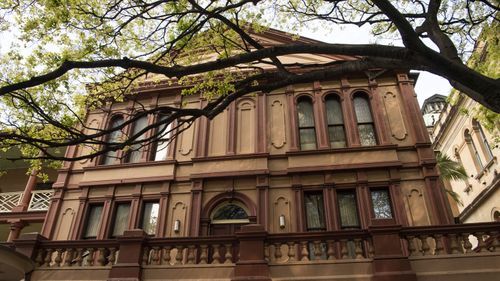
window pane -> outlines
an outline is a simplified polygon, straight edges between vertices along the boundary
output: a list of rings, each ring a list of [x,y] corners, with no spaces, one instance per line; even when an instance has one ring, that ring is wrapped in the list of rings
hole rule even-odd
[[[338,201],[341,223],[341,227],[359,227],[359,221],[357,211],[356,197],[354,191],[350,191],[346,192],[338,192]]]
[[[112,164],[114,163],[117,157],[118,153],[118,151],[111,151],[107,152],[104,158],[103,164],[107,165]],[[114,131],[109,135],[108,142],[119,142],[121,137],[123,135],[121,130],[117,130],[119,131]],[[113,119],[110,128],[115,128],[123,124],[123,118],[119,117]]]
[[[159,136],[158,135],[159,140],[156,145],[154,160],[157,161],[162,161],[167,159],[168,148],[169,142],[170,144],[171,128],[171,124],[167,124],[160,126],[158,130]],[[160,122],[166,119],[167,117],[166,115],[162,115],[159,120]]]
[[[299,130],[300,138],[300,144],[301,150],[311,150],[316,149],[316,138],[315,129],[313,128],[307,128],[305,129],[301,129]]]
[[[131,146],[130,151],[128,162],[132,163],[139,162],[143,151],[142,146],[144,145],[140,144],[136,144]],[[137,134],[145,128],[148,124],[148,118],[147,116],[143,116],[136,121],[134,125],[132,135],[136,135]],[[136,140],[137,141],[144,139],[145,135],[145,133],[141,134]]]
[[[308,99],[300,99],[298,103],[297,108],[299,127],[314,127],[314,122],[313,107],[312,102]]]
[[[117,206],[115,216],[113,229],[112,234],[113,238],[115,236],[122,235],[125,230],[127,229],[129,216],[130,204],[126,203],[128,204],[120,204]]]
[[[325,221],[323,201],[323,193],[313,192],[315,193],[304,193],[304,201],[306,212],[307,231],[321,230],[325,230],[326,229],[325,225]]]
[[[362,146],[373,146],[377,144],[373,124],[359,124],[358,126],[360,141]]]
[[[338,100],[332,97],[326,99],[327,119],[328,125],[338,125],[343,124],[343,118],[342,113],[341,106]]]
[[[156,228],[158,220],[159,210],[159,203],[155,202],[149,202],[144,204],[143,211],[143,215],[141,223],[141,229],[143,229],[147,234],[154,235],[156,232]]]
[[[103,206],[101,205],[90,205],[89,207],[89,211],[87,221],[83,238],[96,238],[97,236],[98,231],[101,219],[102,209],[103,211]]]
[[[345,135],[344,128],[341,124],[340,126],[329,126],[328,130],[329,130],[330,147],[335,148],[346,147],[346,139]]]
[[[367,99],[363,97],[355,97],[353,103],[354,101],[354,105],[357,121],[359,123],[369,123],[373,122],[371,113],[369,103]]]
[[[389,195],[388,190],[373,190],[375,191],[371,191],[371,196],[374,214],[375,214],[375,218],[380,219],[388,219],[392,218],[392,212],[391,208]]]

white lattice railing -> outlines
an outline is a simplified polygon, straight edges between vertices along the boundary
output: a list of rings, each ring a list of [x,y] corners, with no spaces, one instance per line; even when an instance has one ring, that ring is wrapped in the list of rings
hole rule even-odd
[[[22,198],[22,196],[23,192],[7,192],[5,193],[0,193],[0,212],[11,212],[13,208],[19,204]]]
[[[28,209],[28,211],[33,211],[48,210],[48,209],[53,192],[52,190],[41,190],[37,191],[32,191],[32,194]]]

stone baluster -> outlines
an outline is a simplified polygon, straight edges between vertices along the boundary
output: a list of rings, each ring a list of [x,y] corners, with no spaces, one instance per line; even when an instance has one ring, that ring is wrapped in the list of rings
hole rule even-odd
[[[83,262],[83,254],[85,250],[84,248],[77,248],[76,264],[80,267],[82,266]]]
[[[451,254],[457,254],[461,253],[458,242],[457,237],[457,235],[452,233],[453,234],[448,234],[449,240],[450,240],[450,244]]]
[[[144,247],[144,249],[142,257],[142,264],[144,265],[148,265],[149,263],[150,251],[149,247]]]
[[[422,244],[422,252],[424,256],[430,255],[430,247],[427,240],[428,236],[426,235],[420,235],[420,237],[419,238]]]
[[[354,258],[358,259],[362,259],[364,258],[363,254],[362,243],[361,245],[362,241],[361,239],[354,239],[355,249],[355,253],[356,257]]]
[[[313,241],[314,251],[314,259],[317,260],[321,260],[322,251],[321,250],[321,241]]]
[[[43,249],[39,249],[37,253],[37,255],[35,259],[35,265],[39,267],[40,266],[42,266],[44,262],[43,255],[44,252]]]
[[[416,248],[415,245],[415,240],[414,242],[415,237],[413,236],[407,236],[408,248],[410,256],[417,256],[419,253]]]
[[[94,248],[90,248],[88,249],[88,253],[87,260],[88,266],[94,266],[94,256],[95,250]]]
[[[56,256],[54,260],[55,265],[58,267],[62,266],[61,265],[62,259],[62,253],[64,249],[58,248],[60,249],[56,249]]]
[[[232,262],[232,244],[226,244],[224,245],[226,250],[225,255],[225,259],[224,263],[227,264],[233,263]]]
[[[212,264],[219,264],[220,262],[219,245],[217,244],[213,244],[215,245],[212,245],[213,252],[212,257]]]
[[[341,259],[347,259],[349,258],[348,253],[347,245],[347,241],[346,239],[342,239],[341,242]]]
[[[116,255],[117,249],[115,247],[111,247],[109,252],[108,259],[108,264],[106,265],[111,266],[114,264],[115,264],[116,259]]]
[[[443,235],[439,234],[435,234],[437,235],[434,235],[435,241],[436,242],[435,255],[441,255],[445,254],[443,242]]]
[[[49,248],[48,250],[47,248],[45,259],[44,266],[49,267],[50,267],[50,265],[52,261],[52,259],[53,249]]]
[[[171,255],[171,246],[165,246],[163,249],[163,260],[165,265],[170,265]]]
[[[208,246],[206,245],[200,245],[200,252],[201,250],[200,257],[200,264],[207,264],[208,262]]]
[[[177,252],[175,258],[174,265],[177,265],[182,264],[183,258],[183,251],[184,247],[180,245],[179,244],[176,248]]]
[[[195,246],[193,245],[189,245],[188,247],[187,264],[195,264]]]
[[[281,243],[278,242],[274,244],[274,249],[275,249],[274,253],[274,257],[276,262],[280,260],[282,256],[281,247]]]
[[[370,239],[367,240],[368,248],[368,256],[369,258],[373,258],[374,256],[374,252],[373,241]]]
[[[295,244],[292,240],[292,242],[287,242],[288,248],[288,262],[292,262],[295,261]]]
[[[467,233],[464,233],[462,236],[463,243],[463,247],[465,251],[465,254],[468,254],[472,252],[472,244],[470,243],[469,236],[471,234]]]
[[[484,239],[484,232],[477,232],[473,235],[477,238],[478,242],[477,248],[479,253],[483,252],[487,252],[487,251]]]
[[[157,265],[161,264],[160,253],[160,248],[156,246],[157,247],[152,247],[152,253],[151,264],[153,264]]]
[[[106,263],[106,253],[107,249],[105,248],[101,248],[97,249],[99,250],[99,256],[97,261],[100,266],[104,266]]]
[[[334,251],[335,245],[335,244],[334,240],[327,240],[327,259],[330,260],[334,260],[336,259],[335,254],[335,249]]]
[[[495,252],[500,252],[500,243],[499,241],[500,237],[499,232],[495,231],[494,231],[490,233],[491,235],[491,239],[493,239],[492,244],[491,242],[492,251]]]
[[[301,243],[300,241],[301,247],[301,261],[309,261],[308,243],[307,241],[302,241]]]
[[[269,246],[266,242],[264,245],[264,257],[267,262],[271,261],[270,260]]]

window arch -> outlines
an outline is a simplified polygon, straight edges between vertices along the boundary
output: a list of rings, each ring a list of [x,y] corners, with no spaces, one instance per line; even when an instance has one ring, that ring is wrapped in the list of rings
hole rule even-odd
[[[142,156],[144,144],[140,143],[138,143],[130,146],[130,150],[125,161],[131,163],[135,163],[140,161]],[[143,115],[136,120],[133,125],[132,132],[131,136],[134,136],[138,134],[145,128],[148,126],[148,117],[147,115]],[[136,141],[140,141],[144,139],[145,137],[145,133],[143,133],[134,140]]]
[[[116,150],[112,150],[105,153],[102,160],[101,164],[106,165],[114,164],[117,158],[118,158],[118,153],[120,153]],[[123,134],[122,130],[114,130],[108,135],[107,140],[108,143],[114,143],[119,142],[120,138],[124,135]],[[117,115],[112,118],[109,123],[108,128],[109,129],[117,128],[123,124],[124,120],[123,116],[119,115]],[[109,144],[106,148],[106,150],[109,146]]]
[[[464,132],[464,138],[469,149],[473,155],[473,159],[476,165],[476,167],[480,172],[484,167],[480,157],[479,153],[475,144],[472,138],[468,129],[467,128]]]
[[[300,96],[297,101],[297,112],[298,118],[299,136],[300,146],[301,150],[309,150],[316,149],[316,135],[314,119],[313,104],[311,98],[304,96]]]
[[[329,139],[331,148],[339,148],[347,146],[346,139],[344,123],[342,109],[339,97],[335,95],[331,94],[325,97],[325,102]]]
[[[491,148],[487,140],[483,130],[482,127],[478,121],[474,119],[472,122],[474,130],[479,133],[480,143],[484,152],[485,152],[486,160],[487,163],[493,159],[493,154],[491,150]]]
[[[358,130],[359,134],[360,142],[362,146],[370,146],[377,145],[377,140],[375,132],[375,128],[369,101],[368,97],[363,92],[358,92],[354,94],[353,102],[357,123]]]

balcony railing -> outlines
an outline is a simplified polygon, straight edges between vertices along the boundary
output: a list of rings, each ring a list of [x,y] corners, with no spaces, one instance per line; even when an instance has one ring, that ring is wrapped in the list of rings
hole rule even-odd
[[[28,211],[39,211],[48,210],[49,205],[53,194],[53,190],[40,190],[38,191],[32,191],[32,195],[30,201],[28,209]]]
[[[4,193],[0,193],[0,212],[11,212],[13,208],[17,206],[21,201],[23,192],[8,192]]]
[[[48,210],[53,193],[53,190],[40,190],[38,191],[32,191],[32,193],[28,207],[27,211],[43,211]],[[0,193],[0,213],[5,212],[11,212],[13,208],[17,206],[22,202],[23,192],[8,192],[6,193]]]

